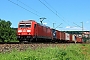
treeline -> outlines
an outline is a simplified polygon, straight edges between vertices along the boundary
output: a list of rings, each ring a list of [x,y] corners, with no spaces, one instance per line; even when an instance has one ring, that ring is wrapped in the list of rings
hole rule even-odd
[[[12,29],[11,27],[12,23],[9,21],[1,20],[0,18],[0,42],[9,42],[17,40],[16,39],[16,30]]]

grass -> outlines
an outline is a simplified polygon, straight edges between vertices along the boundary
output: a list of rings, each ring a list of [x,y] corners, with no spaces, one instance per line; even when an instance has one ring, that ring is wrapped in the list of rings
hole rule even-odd
[[[29,48],[25,51],[21,51],[13,50],[12,52],[0,53],[0,60],[90,60],[90,46],[89,48],[90,44],[72,44],[68,46],[64,45],[62,46],[50,47],[52,46],[48,47],[38,48],[34,50]]]

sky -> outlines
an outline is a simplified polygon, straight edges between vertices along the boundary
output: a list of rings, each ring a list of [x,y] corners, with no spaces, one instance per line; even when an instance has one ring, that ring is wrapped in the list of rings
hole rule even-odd
[[[17,28],[18,26],[19,21],[26,20],[34,20],[39,23],[40,23],[40,18],[47,18],[43,20],[43,24],[44,24],[52,28],[56,28],[55,29],[63,31],[69,30],[70,31],[82,31],[82,26],[83,28],[83,30],[88,31],[90,31],[90,0],[0,0],[0,19],[8,21],[11,21],[12,25],[11,27]],[[53,26],[54,23],[54,27]]]

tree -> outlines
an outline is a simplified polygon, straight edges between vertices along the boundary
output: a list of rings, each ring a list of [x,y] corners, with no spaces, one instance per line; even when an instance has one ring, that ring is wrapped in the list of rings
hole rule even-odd
[[[10,26],[13,24],[9,21],[1,20],[0,18],[0,40],[3,42],[7,41],[8,42],[12,41],[10,40],[15,40],[16,38],[16,33]]]

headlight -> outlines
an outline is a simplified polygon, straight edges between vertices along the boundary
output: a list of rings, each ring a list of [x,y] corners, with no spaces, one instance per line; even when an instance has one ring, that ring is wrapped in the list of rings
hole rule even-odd
[[[31,30],[27,30],[27,32],[31,32]]]
[[[22,32],[22,30],[18,30],[18,32]]]

